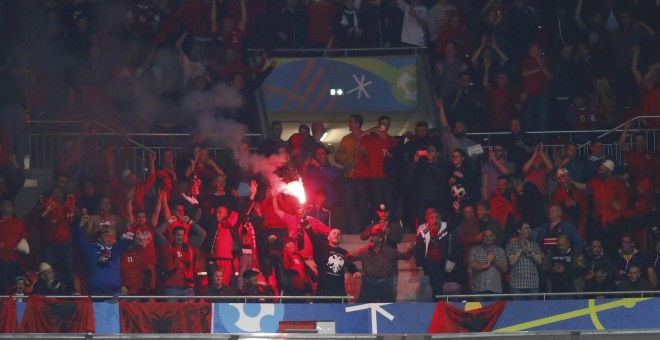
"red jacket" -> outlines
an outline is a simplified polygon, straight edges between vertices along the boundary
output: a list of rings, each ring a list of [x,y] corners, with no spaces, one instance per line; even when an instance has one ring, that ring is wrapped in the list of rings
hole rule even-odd
[[[587,239],[585,233],[587,220],[589,212],[589,202],[585,192],[576,188],[574,184],[571,184],[571,192],[561,187],[558,187],[553,194],[550,200],[550,205],[560,205],[565,211],[568,207],[567,202],[571,200],[575,201],[576,204],[579,209],[579,221],[570,221],[578,226],[578,230],[583,239]],[[563,214],[562,218],[565,220],[571,220],[569,214]]]
[[[619,221],[622,217],[620,212],[612,207],[612,202],[618,202],[622,207],[626,207],[628,205],[628,201],[626,193],[626,189],[623,183],[619,178],[611,177],[603,181],[604,180],[597,178],[587,183],[587,187],[592,191],[594,203],[593,206],[593,217],[597,220],[601,219],[601,226],[603,227],[607,226],[607,224]]]

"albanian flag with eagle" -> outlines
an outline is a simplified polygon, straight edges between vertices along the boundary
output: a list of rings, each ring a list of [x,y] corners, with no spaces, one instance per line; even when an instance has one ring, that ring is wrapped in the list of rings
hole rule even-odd
[[[427,333],[456,333],[479,332],[490,332],[494,327],[505,307],[508,301],[504,300],[481,308],[468,311],[455,307],[443,302],[438,302]]]
[[[19,328],[18,325],[18,319],[15,300],[12,297],[0,299],[0,333],[17,333]]]
[[[120,301],[119,303],[121,326],[122,333],[211,333],[212,311],[212,304],[204,302],[190,303],[142,302],[126,302]]]
[[[79,299],[55,299],[37,295],[31,295],[27,300],[27,304],[21,324],[21,332],[26,333],[80,333],[95,332],[95,323],[93,305],[89,298]]]

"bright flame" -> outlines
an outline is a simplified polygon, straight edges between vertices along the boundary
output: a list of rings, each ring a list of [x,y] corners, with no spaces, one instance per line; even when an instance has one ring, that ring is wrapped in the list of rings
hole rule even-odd
[[[297,198],[300,203],[300,204],[304,204],[306,201],[306,197],[305,190],[303,186],[302,180],[297,180],[299,181],[294,181],[287,183],[283,185],[283,189],[282,191],[287,194],[291,195]]]

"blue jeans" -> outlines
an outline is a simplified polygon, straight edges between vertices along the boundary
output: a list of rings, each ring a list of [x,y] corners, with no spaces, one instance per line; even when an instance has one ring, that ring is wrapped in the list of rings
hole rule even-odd
[[[539,289],[537,288],[517,289],[517,288],[510,287],[510,292],[513,294],[517,294],[530,293],[535,294],[539,292]],[[539,299],[537,297],[529,296],[521,296],[519,297],[513,297],[512,300],[535,300]]]
[[[164,293],[168,296],[195,296],[194,289],[190,287],[165,287]],[[171,299],[167,299],[167,302],[184,302],[188,300],[189,299],[181,299],[173,298]]]
[[[547,129],[547,115],[549,107],[549,97],[544,95],[529,95],[523,103],[524,114],[523,125],[524,131],[542,131]]]

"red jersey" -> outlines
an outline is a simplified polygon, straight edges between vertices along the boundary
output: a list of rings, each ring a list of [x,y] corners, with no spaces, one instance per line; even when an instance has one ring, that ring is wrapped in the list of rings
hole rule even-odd
[[[309,3],[307,7],[309,20],[308,33],[308,41],[316,43],[328,44],[333,36],[332,28],[333,20],[337,11],[337,7],[332,1],[314,1]]]
[[[284,218],[286,222],[290,238],[296,240],[298,235],[300,223],[300,219],[298,216],[285,213]],[[312,232],[318,234],[327,234],[330,232],[331,228],[327,226],[318,220],[312,217],[308,217],[308,219]],[[307,233],[303,232],[304,234],[304,245],[302,249],[298,252],[303,258],[309,259],[313,257],[313,244]]]
[[[128,288],[128,294],[136,295],[141,293],[139,288],[143,287],[145,280],[145,269],[148,268],[144,257],[142,251],[139,247],[134,247],[122,255],[120,272],[122,285]]]
[[[139,225],[134,221],[130,221],[127,232],[135,233],[133,247],[130,252],[138,251],[144,259],[145,264],[154,265],[157,263],[157,259],[154,234],[155,236],[155,228],[148,225]]]
[[[233,248],[233,237],[230,229],[218,225],[217,229],[216,236],[211,249],[211,256],[216,258],[231,259],[234,257],[232,252]]]
[[[548,80],[542,70],[529,76],[523,76],[523,91],[528,95],[543,95],[547,94],[547,90]],[[534,58],[528,57],[523,62],[522,67],[523,73],[524,71],[533,70],[539,68],[539,63]]]
[[[13,262],[18,261],[18,254],[16,247],[21,239],[27,239],[27,234],[21,219],[10,217],[0,217],[0,262]]]
[[[521,221],[522,217],[517,204],[517,196],[513,193],[509,193],[508,197],[502,195],[501,190],[495,190],[491,195],[489,199],[490,205],[491,206],[490,215],[493,219],[497,220],[502,226],[506,226],[508,217],[511,214],[517,223]]]
[[[592,122],[591,121],[591,111],[585,107],[579,108],[571,108],[572,114],[571,112],[572,120],[572,128],[575,130],[587,130],[591,129]]]
[[[650,152],[639,152],[631,150],[625,152],[623,156],[628,168],[628,171],[633,181],[637,181],[645,178],[653,180],[653,176],[654,177],[657,170],[655,162],[654,155]]]
[[[147,193],[153,186],[157,178],[156,172],[150,173],[144,181],[139,181],[135,187],[133,204],[132,202],[133,211],[144,211],[145,209],[144,200]],[[126,208],[127,204],[126,189],[121,181],[113,181],[113,195],[112,200],[119,209],[121,218],[129,219]]]
[[[384,163],[386,155],[389,149],[397,145],[397,141],[394,137],[388,136],[383,137],[375,135],[369,135],[361,139],[360,144],[366,149],[368,154],[367,158],[368,174],[368,178],[382,178],[386,177],[384,170]]]
[[[571,200],[575,201],[576,205],[579,210],[579,221],[570,221],[579,227],[578,228],[580,235],[585,238],[586,225],[589,212],[589,202],[585,192],[576,188],[572,183],[570,190],[563,189],[562,187],[557,187],[550,200],[550,205],[558,205],[562,207],[565,212],[574,207],[568,207],[567,202]],[[571,220],[569,213],[564,213],[561,217],[565,220]]]
[[[593,192],[593,215],[596,220],[600,219],[602,228],[606,226],[610,223],[615,222],[621,218],[620,212],[612,207],[612,202],[619,202],[622,207],[626,207],[628,202],[626,193],[626,189],[622,181],[614,177],[610,177],[604,181],[598,178],[594,179],[587,183],[587,187]]]
[[[41,212],[42,214],[53,201],[55,208],[48,213],[44,220],[43,227],[43,231],[44,239],[47,244],[66,244],[72,242],[71,225],[74,215],[75,199],[73,196],[69,196],[64,202],[60,204],[51,199],[47,199],[44,204]]]
[[[498,130],[503,130],[508,128],[510,121],[513,117],[512,113],[516,111],[515,105],[519,97],[517,93],[511,89],[501,88],[495,85],[490,92],[490,99],[489,126],[490,128]]]
[[[217,39],[221,46],[223,50],[230,49],[236,51],[241,51],[242,43],[244,39],[245,32],[238,27],[228,33],[224,34],[220,34]]]
[[[294,271],[296,274],[292,278],[292,288],[300,290],[304,290],[307,280],[307,275],[305,269],[305,264],[304,260],[301,255],[297,253],[293,254],[288,251],[283,251],[283,269]]]
[[[194,259],[194,250],[186,243],[180,247],[176,247],[171,243],[167,243],[163,248],[163,255],[166,262],[165,271],[166,269],[166,275],[164,279],[164,287],[193,287],[194,285],[193,277]]]
[[[157,30],[160,23],[160,12],[155,7],[148,5],[135,4],[128,13],[128,21],[129,27],[133,34],[143,40],[152,38]]]
[[[643,115],[652,116],[660,116],[660,87],[654,87],[653,89],[649,90],[646,94],[641,106]],[[656,129],[660,128],[660,118],[656,119],[647,119],[647,127]]]

